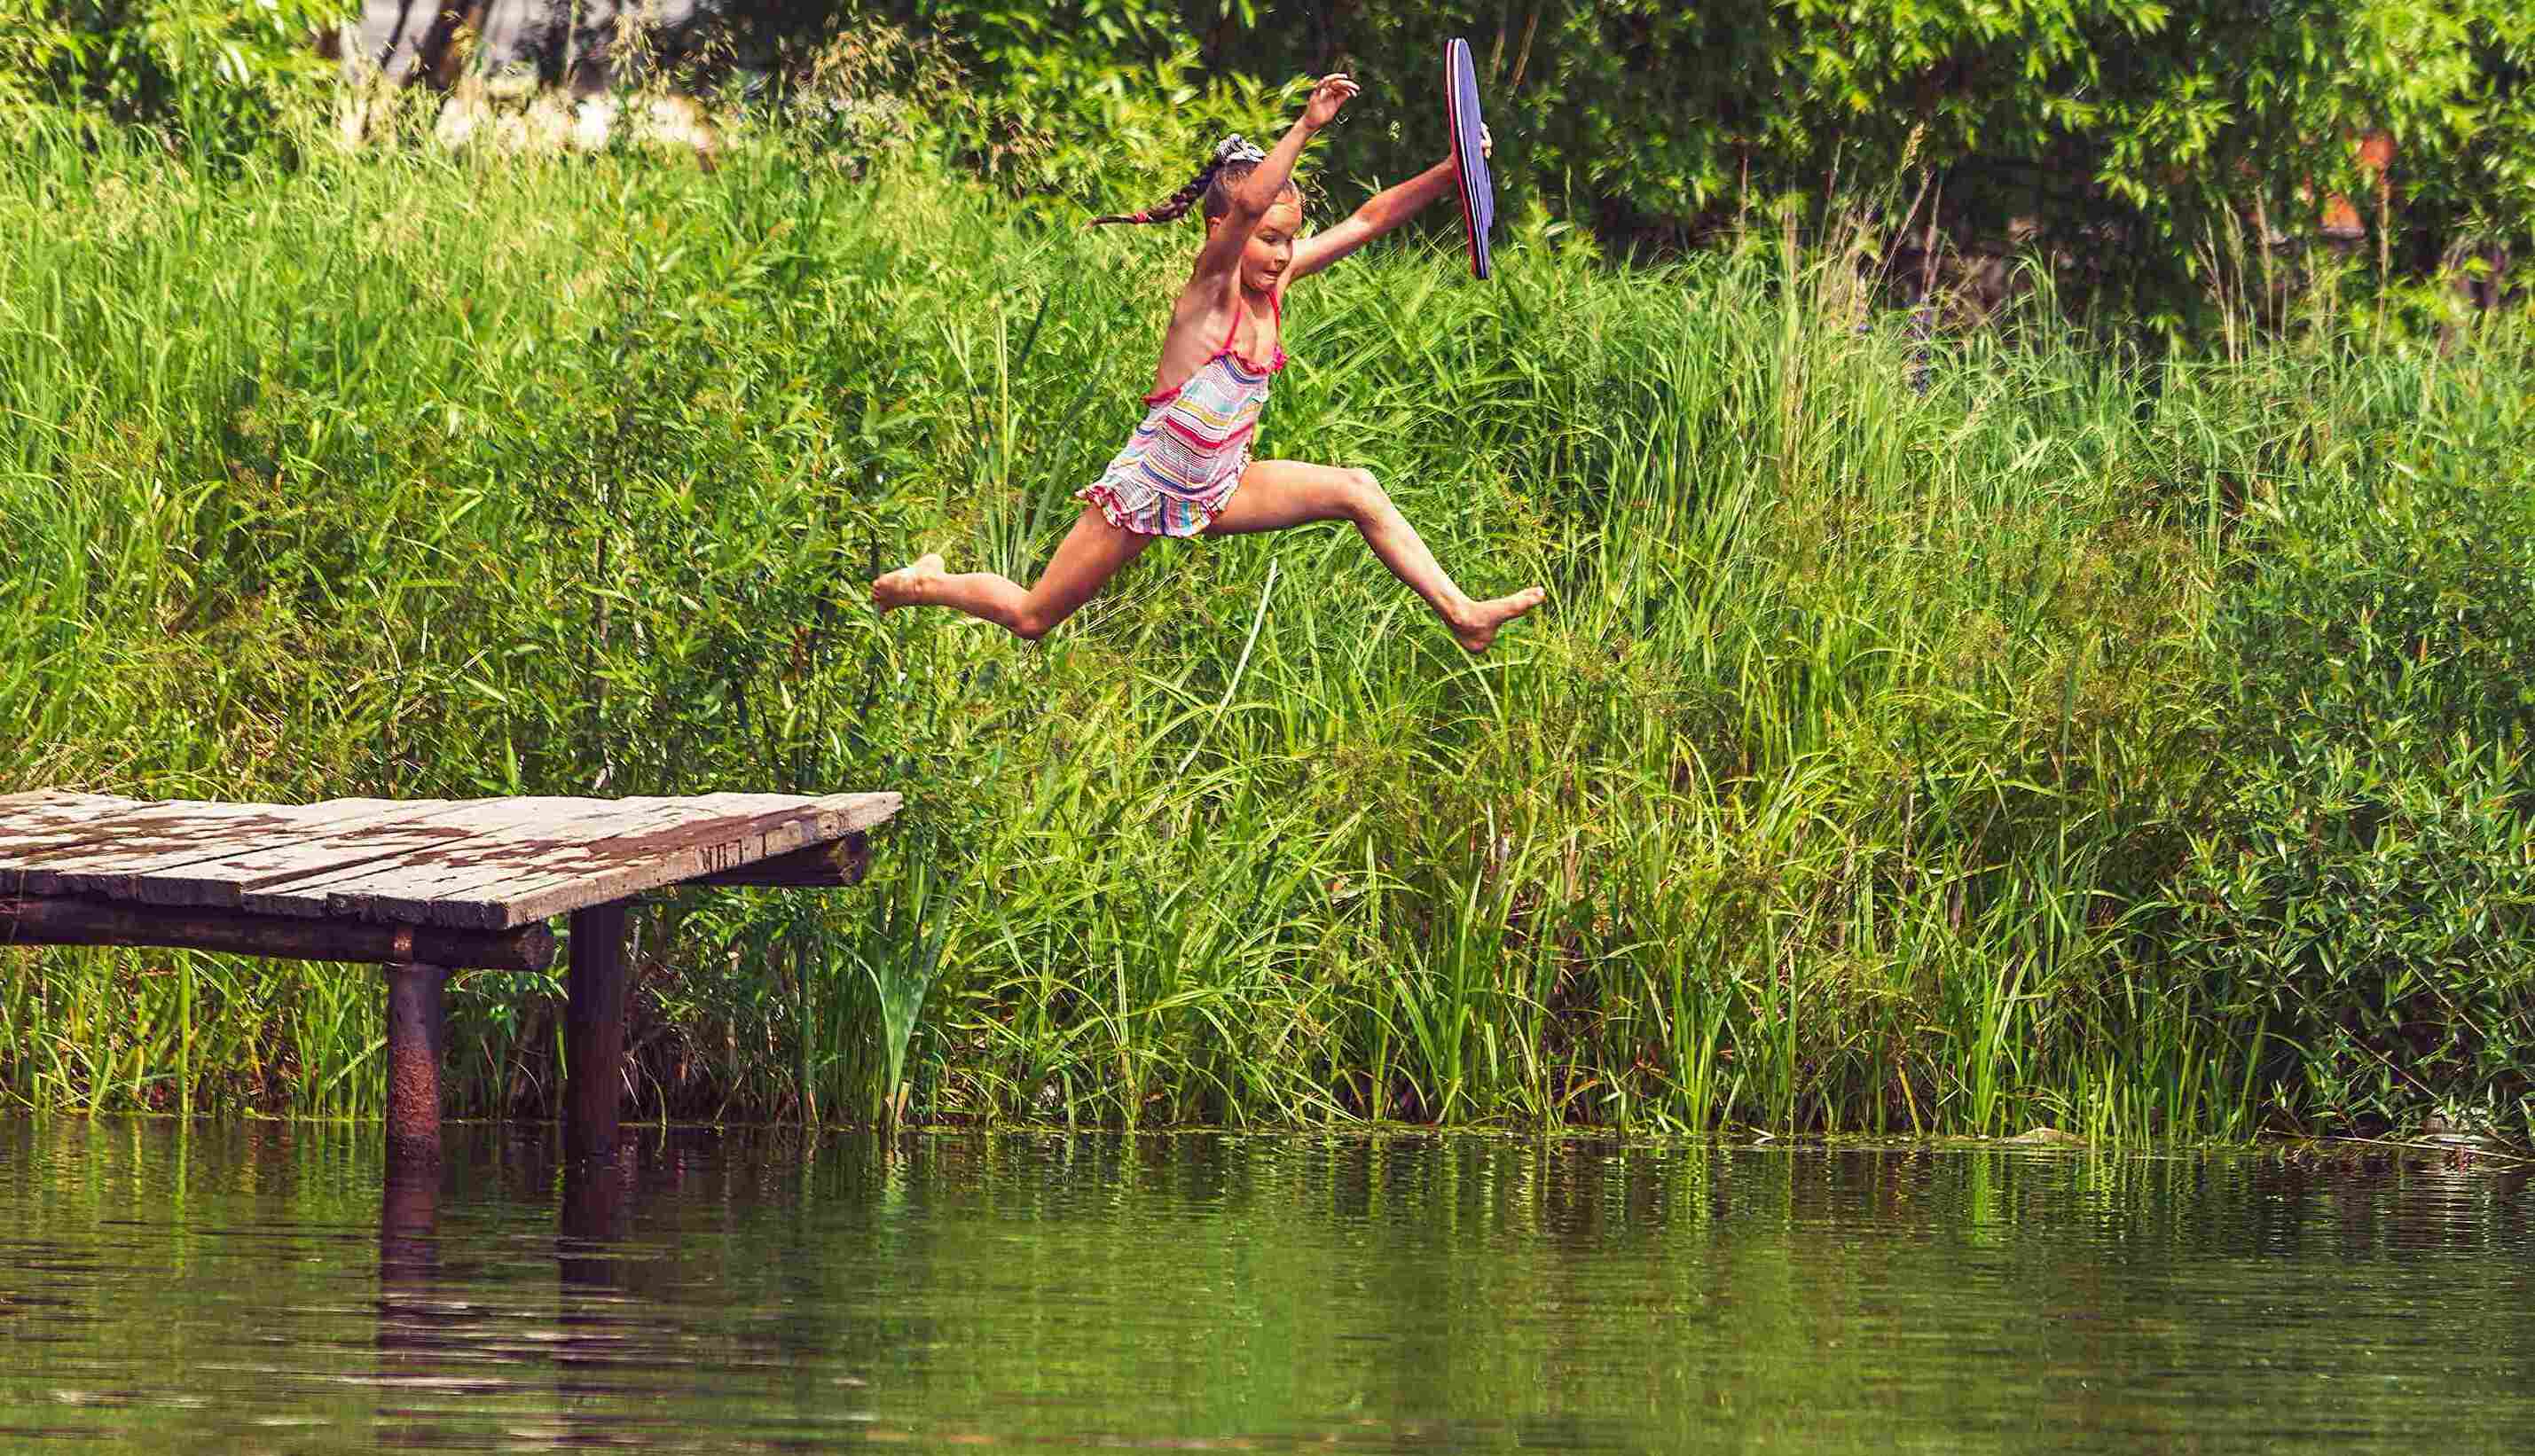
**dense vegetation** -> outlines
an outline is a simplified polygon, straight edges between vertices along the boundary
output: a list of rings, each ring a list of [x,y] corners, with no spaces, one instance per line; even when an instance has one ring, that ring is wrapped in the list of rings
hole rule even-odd
[[[669,82],[753,106],[920,94],[932,149],[1022,195],[1114,209],[1121,188],[1173,186],[1198,157],[1197,111],[1257,111],[1260,94],[1306,73],[1352,68],[1389,106],[1337,130],[1325,147],[1333,176],[1394,178],[1432,159],[1440,48],[1453,34],[1476,46],[1511,192],[1595,226],[1610,243],[1672,245],[1737,227],[1765,200],[1798,194],[1823,211],[1879,188],[1957,260],[2018,245],[2055,263],[2061,285],[2175,327],[2193,323],[2212,273],[2257,255],[2270,289],[2306,281],[2334,213],[2338,248],[2432,309],[2442,277],[2501,270],[2535,241],[2535,8],[2509,0],[1931,0],[1886,5],[1748,0],[1686,7],[1630,0],[730,0],[698,11],[717,19],[655,49],[677,57]],[[274,114],[324,98],[331,69],[310,44],[359,8],[340,0],[0,0],[0,110],[21,102],[105,111],[215,155],[263,146]],[[486,69],[511,52],[459,36],[441,79]],[[550,83],[565,57],[540,57]]]
[[[1623,268],[1534,207],[1482,287],[1427,243],[1389,244],[1301,292],[1265,449],[1373,467],[1474,591],[1545,580],[1554,599],[1482,661],[1465,660],[1344,530],[1154,550],[1101,602],[1039,647],[944,615],[873,616],[862,583],[923,546],[1026,576],[1131,420],[1187,236],[1056,225],[922,155],[741,136],[712,173],[622,155],[545,161],[248,151],[212,167],[95,134],[40,135],[0,171],[0,784],[220,797],[903,788],[911,801],[856,892],[704,896],[644,919],[633,1072],[640,1107],[666,1115],[1252,1122],[1400,1119],[1507,1124],[2013,1131],[2037,1121],[2121,1137],[2411,1126],[2432,1111],[2525,1137],[2535,1117],[2535,907],[2525,752],[2535,607],[2535,341],[2509,317],[2435,348],[2314,292],[2289,330],[2158,357],[2073,338],[2048,301],[1926,352],[1859,278],[1875,239],[1763,226],[1678,264]],[[176,953],[0,950],[0,1086],[17,1105],[365,1113],[382,1097],[376,972]],[[454,987],[453,1099],[466,1113],[545,1111],[556,1089],[555,977],[470,973]]]

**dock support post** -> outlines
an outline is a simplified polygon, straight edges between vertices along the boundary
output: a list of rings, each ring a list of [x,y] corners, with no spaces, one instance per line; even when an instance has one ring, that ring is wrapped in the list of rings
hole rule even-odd
[[[573,912],[570,921],[565,1150],[569,1160],[612,1160],[617,1143],[627,978],[625,958],[626,902],[618,901]]]
[[[444,1045],[443,991],[448,971],[437,964],[402,963],[385,966],[388,982],[387,1046],[389,1061],[388,1158],[391,1165],[436,1165],[440,1158],[440,1071]]]

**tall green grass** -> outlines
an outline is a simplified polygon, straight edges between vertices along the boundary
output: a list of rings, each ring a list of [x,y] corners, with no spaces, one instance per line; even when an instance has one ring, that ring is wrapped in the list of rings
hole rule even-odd
[[[2316,328],[2221,358],[2143,357],[2033,312],[1944,347],[1924,395],[1909,388],[1914,340],[1875,307],[1838,240],[1762,239],[1660,269],[1612,269],[1552,220],[1526,218],[1484,287],[1425,243],[1388,244],[1298,290],[1264,452],[1371,467],[1473,593],[1546,582],[1551,605],[1468,660],[1344,528],[1154,550],[1044,645],[943,615],[871,613],[863,583],[922,549],[1028,577],[1134,419],[1190,237],[1051,222],[920,168],[740,146],[710,175],[627,157],[469,164],[414,154],[243,165],[215,186],[158,157],[39,143],[1,162],[0,790],[52,785],[216,798],[895,788],[909,796],[864,888],[826,896],[726,893],[646,912],[634,1061],[639,1104],[657,1115],[1269,1124],[1391,1119],[1509,1125],[2012,1132],[2044,1119],[2105,1137],[2201,1136],[2400,1120],[2466,1095],[2522,1133],[2525,1062],[2367,1107],[2300,1070],[2335,1056],[2280,1005],[2214,987],[2237,931],[2176,911],[2193,870],[2239,843],[2220,805],[2257,761],[2228,606],[2284,558],[2277,501],[2376,502],[2405,472],[2524,493],[2517,450],[2535,377],[2523,330],[2502,324],[2447,355]],[[21,1105],[375,1112],[382,1096],[375,972],[170,953],[0,950],[0,1089]],[[550,1110],[560,1062],[555,977],[470,974],[453,987],[452,1097],[470,1114]],[[2499,1026],[2528,1014],[2524,986],[2488,975]],[[2450,442],[2387,455],[2388,431]],[[2494,816],[2524,807],[2513,765]]]

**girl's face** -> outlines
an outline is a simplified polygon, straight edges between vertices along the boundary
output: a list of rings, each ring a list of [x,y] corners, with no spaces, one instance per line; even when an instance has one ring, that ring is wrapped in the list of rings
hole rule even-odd
[[[1272,293],[1292,260],[1295,240],[1304,219],[1299,199],[1289,194],[1279,198],[1264,216],[1253,233],[1240,264],[1241,284],[1249,293]],[[1209,231],[1222,224],[1220,218],[1207,222]]]

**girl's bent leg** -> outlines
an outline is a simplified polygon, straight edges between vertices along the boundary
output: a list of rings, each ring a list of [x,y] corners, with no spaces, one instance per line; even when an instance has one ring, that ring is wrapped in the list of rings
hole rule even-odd
[[[943,605],[1003,627],[1025,639],[1037,640],[1090,599],[1115,574],[1140,555],[1152,538],[1112,525],[1095,506],[1085,509],[1036,582],[1027,588],[994,573],[946,574],[939,554],[927,554],[908,566],[883,576],[872,584],[873,598],[881,611],[915,605]]]
[[[1466,650],[1485,651],[1505,624],[1538,606],[1546,594],[1536,586],[1503,597],[1473,602],[1449,576],[1371,472],[1361,469],[1272,460],[1252,462],[1233,495],[1208,525],[1209,536],[1270,531],[1317,520],[1350,519],[1385,566],[1432,607]]]

